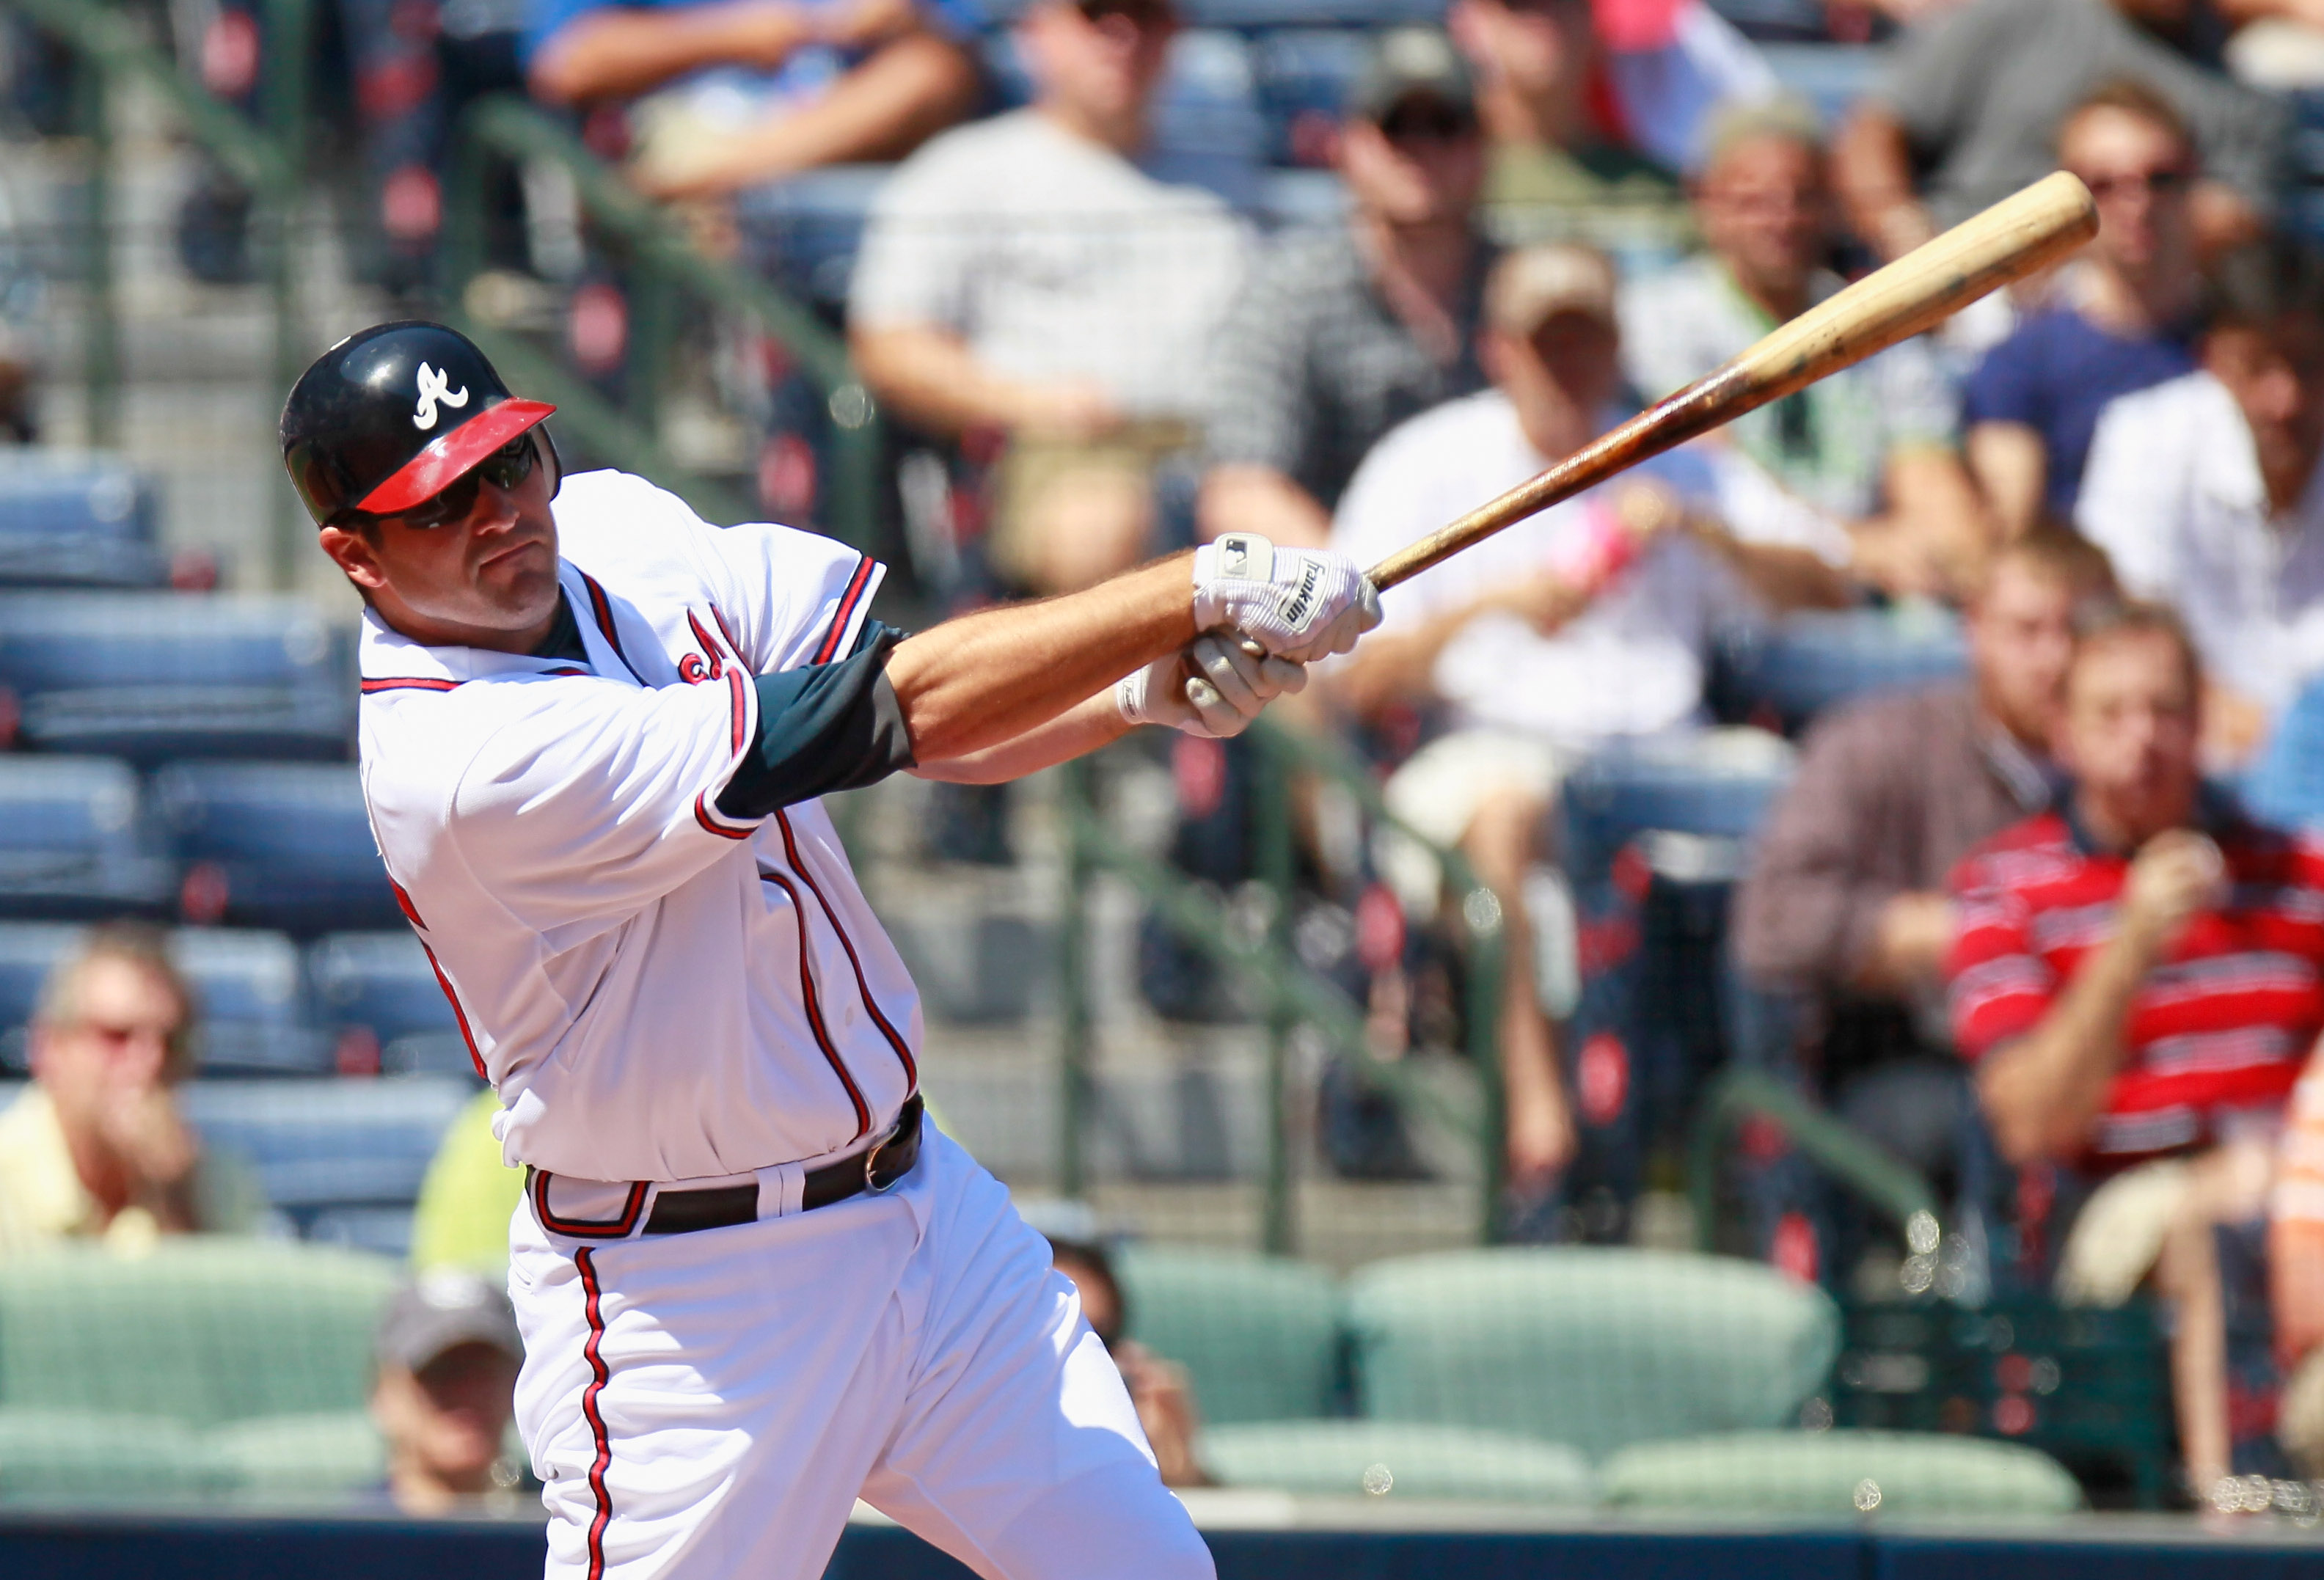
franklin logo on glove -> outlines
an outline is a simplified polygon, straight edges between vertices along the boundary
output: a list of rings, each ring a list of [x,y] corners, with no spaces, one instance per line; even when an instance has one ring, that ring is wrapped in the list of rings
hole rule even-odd
[[[1269,655],[1303,663],[1351,651],[1359,636],[1379,624],[1380,613],[1377,592],[1351,559],[1333,552],[1278,547],[1255,533],[1230,533],[1196,550],[1193,567],[1196,625],[1205,632],[1231,630],[1248,637]]]

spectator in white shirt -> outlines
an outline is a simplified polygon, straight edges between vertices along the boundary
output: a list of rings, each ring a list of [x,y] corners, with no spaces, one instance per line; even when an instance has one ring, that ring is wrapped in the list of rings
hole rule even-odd
[[[2324,489],[2318,463],[2324,451],[2324,268],[2307,253],[2284,244],[2232,254],[2215,272],[2200,371],[2111,402],[2098,421],[2076,518],[2083,532],[2108,552],[2127,594],[2169,604],[2184,618],[2211,682],[2204,713],[2207,758],[2217,768],[2247,762],[2303,682],[2324,670]]]
[[[1702,722],[1702,685],[1713,633],[1764,607],[1842,601],[1846,534],[1823,517],[1795,504],[1732,450],[1688,450],[1523,522],[1384,595],[1384,624],[1336,675],[1336,695],[1361,715],[1410,702],[1442,705],[1452,725],[1400,768],[1386,788],[1390,808],[1421,835],[1461,846],[1503,901],[1507,972],[1501,1021],[1510,1179],[1520,1192],[1538,1196],[1571,1160],[1575,1139],[1549,1021],[1540,1002],[1522,897],[1529,871],[1544,858],[1546,816],[1563,774],[1591,749],[1617,738],[1691,730]],[[1336,513],[1332,545],[1368,564],[1580,448],[1607,429],[1620,383],[1614,270],[1599,253],[1552,245],[1508,254],[1488,280],[1478,356],[1496,387],[1439,407],[1388,433],[1360,467]],[[1749,542],[1719,523],[1749,519]]]
[[[946,437],[982,431],[1004,435],[990,554],[1002,577],[1029,591],[1061,592],[1093,584],[1155,549],[1152,481],[1157,465],[1197,441],[1211,338],[1240,282],[1243,236],[1224,203],[1204,189],[1157,181],[1134,162],[1148,142],[1149,105],[1177,22],[1168,0],[1036,0],[1017,22],[1017,42],[1037,88],[1032,107],[945,133],[904,163],[873,204],[849,306],[852,346],[864,381],[894,412]]]

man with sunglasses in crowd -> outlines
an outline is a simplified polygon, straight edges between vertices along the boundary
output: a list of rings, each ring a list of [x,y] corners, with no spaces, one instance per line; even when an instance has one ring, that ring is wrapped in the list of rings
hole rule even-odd
[[[1047,593],[1084,588],[1171,544],[1156,484],[1171,467],[1185,467],[1198,443],[1211,340],[1242,275],[1242,234],[1222,198],[1146,162],[1150,108],[1177,23],[1169,0],[1034,0],[1014,24],[1019,54],[1036,87],[1030,106],[945,134],[903,164],[881,191],[870,217],[850,298],[851,344],[866,383],[891,412],[944,438],[1001,438],[985,559],[1003,587]]]
[[[400,322],[364,330],[325,353],[292,390],[281,422],[285,463],[329,555],[363,596],[361,778],[385,868],[503,1108],[494,1131],[528,1184],[512,1226],[510,1289],[527,1350],[515,1416],[546,1491],[549,1575],[820,1576],[858,1495],[995,1580],[1062,1580],[1088,1574],[1207,1580],[1208,1551],[1161,1481],[1119,1373],[1003,1187],[921,1118],[921,1013],[910,978],[860,890],[821,797],[901,772],[990,783],[1097,749],[1144,722],[1228,735],[1379,619],[1377,596],[1350,560],[1240,536],[1042,603],[991,608],[908,637],[869,617],[881,568],[832,539],[771,525],[714,529],[646,480],[606,470],[564,479],[539,402],[514,398],[475,346],[440,325]]]
[[[34,1011],[28,1046],[33,1082],[0,1116],[0,1258],[63,1239],[91,1239],[131,1252],[149,1248],[157,1235],[239,1226],[221,1221],[223,1195],[177,1104],[173,1089],[190,1071],[193,997],[152,929],[121,924],[96,929],[51,971]]]
[[[1409,25],[1383,32],[1355,86],[1339,136],[1337,162],[1355,210],[1346,221],[1289,231],[1256,259],[1213,356],[1208,462],[1198,511],[1202,535],[1255,531],[1281,544],[1328,542],[1332,512],[1365,453],[1393,427],[1442,402],[1477,392],[1488,383],[1473,354],[1483,285],[1492,260],[1472,223],[1487,159],[1471,75],[1450,40],[1440,30]]]
[[[1964,388],[1969,460],[2004,537],[2015,539],[2043,516],[2071,522],[2092,435],[2108,401],[2193,372],[2200,290],[2191,196],[2199,170],[2193,138],[2171,101],[2144,83],[2126,79],[2100,86],[2070,113],[2058,134],[2058,162],[2086,182],[2099,209],[2099,232],[2058,281],[2048,301],[1987,355]]]

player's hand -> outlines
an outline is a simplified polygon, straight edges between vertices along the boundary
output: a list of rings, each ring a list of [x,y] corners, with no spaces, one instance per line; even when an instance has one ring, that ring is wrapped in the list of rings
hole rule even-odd
[[[1186,648],[1125,678],[1115,688],[1116,705],[1128,723],[1165,725],[1208,739],[1238,735],[1277,695],[1302,690],[1307,679],[1304,664],[1266,654],[1256,642],[1227,633],[1208,633]]]
[[[1305,663],[1352,650],[1358,636],[1378,625],[1381,617],[1378,593],[1351,559],[1338,552],[1277,547],[1258,534],[1236,531],[1198,549],[1194,560],[1194,612],[1198,630],[1209,632],[1231,628],[1257,642],[1267,653]]]
[[[2122,895],[2124,934],[2145,949],[2158,954],[2171,947],[2197,911],[2225,900],[2226,878],[2224,859],[2215,842],[2190,829],[2171,829],[2156,836],[2143,845],[2131,863]]]

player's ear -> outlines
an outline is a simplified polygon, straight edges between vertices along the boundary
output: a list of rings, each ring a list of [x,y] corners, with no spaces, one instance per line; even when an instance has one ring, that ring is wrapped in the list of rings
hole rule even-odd
[[[379,561],[375,543],[358,531],[336,524],[326,524],[318,529],[318,545],[368,600],[371,595],[386,587],[386,578]]]

